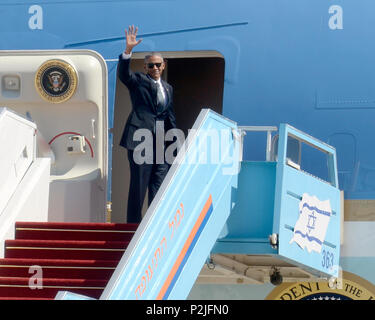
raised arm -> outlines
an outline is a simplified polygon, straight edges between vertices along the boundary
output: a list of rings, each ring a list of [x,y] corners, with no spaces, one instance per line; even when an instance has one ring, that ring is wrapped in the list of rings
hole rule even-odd
[[[120,54],[118,68],[118,74],[120,79],[125,85],[130,86],[136,83],[136,79],[133,72],[130,69],[130,56],[125,58],[123,54]],[[126,47],[123,53],[129,55],[132,51],[134,47],[140,43],[142,39],[137,40],[138,27],[130,26],[127,31],[125,28],[126,43]]]

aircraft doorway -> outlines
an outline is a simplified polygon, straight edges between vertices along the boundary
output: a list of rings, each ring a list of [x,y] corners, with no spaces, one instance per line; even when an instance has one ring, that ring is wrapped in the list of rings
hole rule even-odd
[[[203,52],[162,52],[163,56],[166,61],[166,67],[163,74],[163,79],[173,86],[174,92],[174,107],[176,115],[177,126],[187,135],[188,129],[192,127],[197,116],[202,108],[210,108],[216,112],[222,114],[223,103],[224,73],[225,62],[223,57],[218,52],[208,51]],[[114,117],[112,163],[112,222],[126,222],[126,213],[130,174],[126,148],[118,146],[128,116],[131,110],[131,103],[129,94],[127,89],[117,77]],[[132,57],[131,66],[131,70],[144,72],[143,64],[145,53],[134,53]],[[147,209],[147,194],[142,212],[144,214]]]

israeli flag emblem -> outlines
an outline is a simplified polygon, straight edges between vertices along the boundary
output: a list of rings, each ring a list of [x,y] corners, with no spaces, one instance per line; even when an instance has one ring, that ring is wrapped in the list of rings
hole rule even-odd
[[[302,197],[302,199],[299,204],[299,217],[294,228],[293,238],[291,239],[290,244],[296,242],[302,249],[306,248],[309,253],[313,251],[320,253],[324,242],[330,219],[332,212],[329,200],[321,201],[315,196],[311,196],[305,193]]]

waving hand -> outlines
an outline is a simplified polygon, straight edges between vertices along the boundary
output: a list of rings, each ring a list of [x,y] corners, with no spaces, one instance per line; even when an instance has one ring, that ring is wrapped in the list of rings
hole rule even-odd
[[[133,24],[132,26],[129,26],[128,30],[125,29],[126,42],[126,46],[125,53],[129,54],[130,53],[131,53],[134,47],[139,44],[142,40],[142,39],[137,40],[136,36],[137,38],[138,27],[135,28]]]

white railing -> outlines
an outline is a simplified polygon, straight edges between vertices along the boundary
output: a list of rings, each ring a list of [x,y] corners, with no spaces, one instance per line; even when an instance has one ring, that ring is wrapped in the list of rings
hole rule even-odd
[[[266,152],[266,161],[271,161],[272,141],[272,132],[274,132],[278,130],[279,129],[275,126],[238,126],[239,130],[242,132],[241,137],[241,149],[243,148],[243,138],[245,134],[246,136],[246,132],[250,131],[253,132],[265,132],[267,133]],[[241,150],[241,155],[242,153],[243,150]]]

